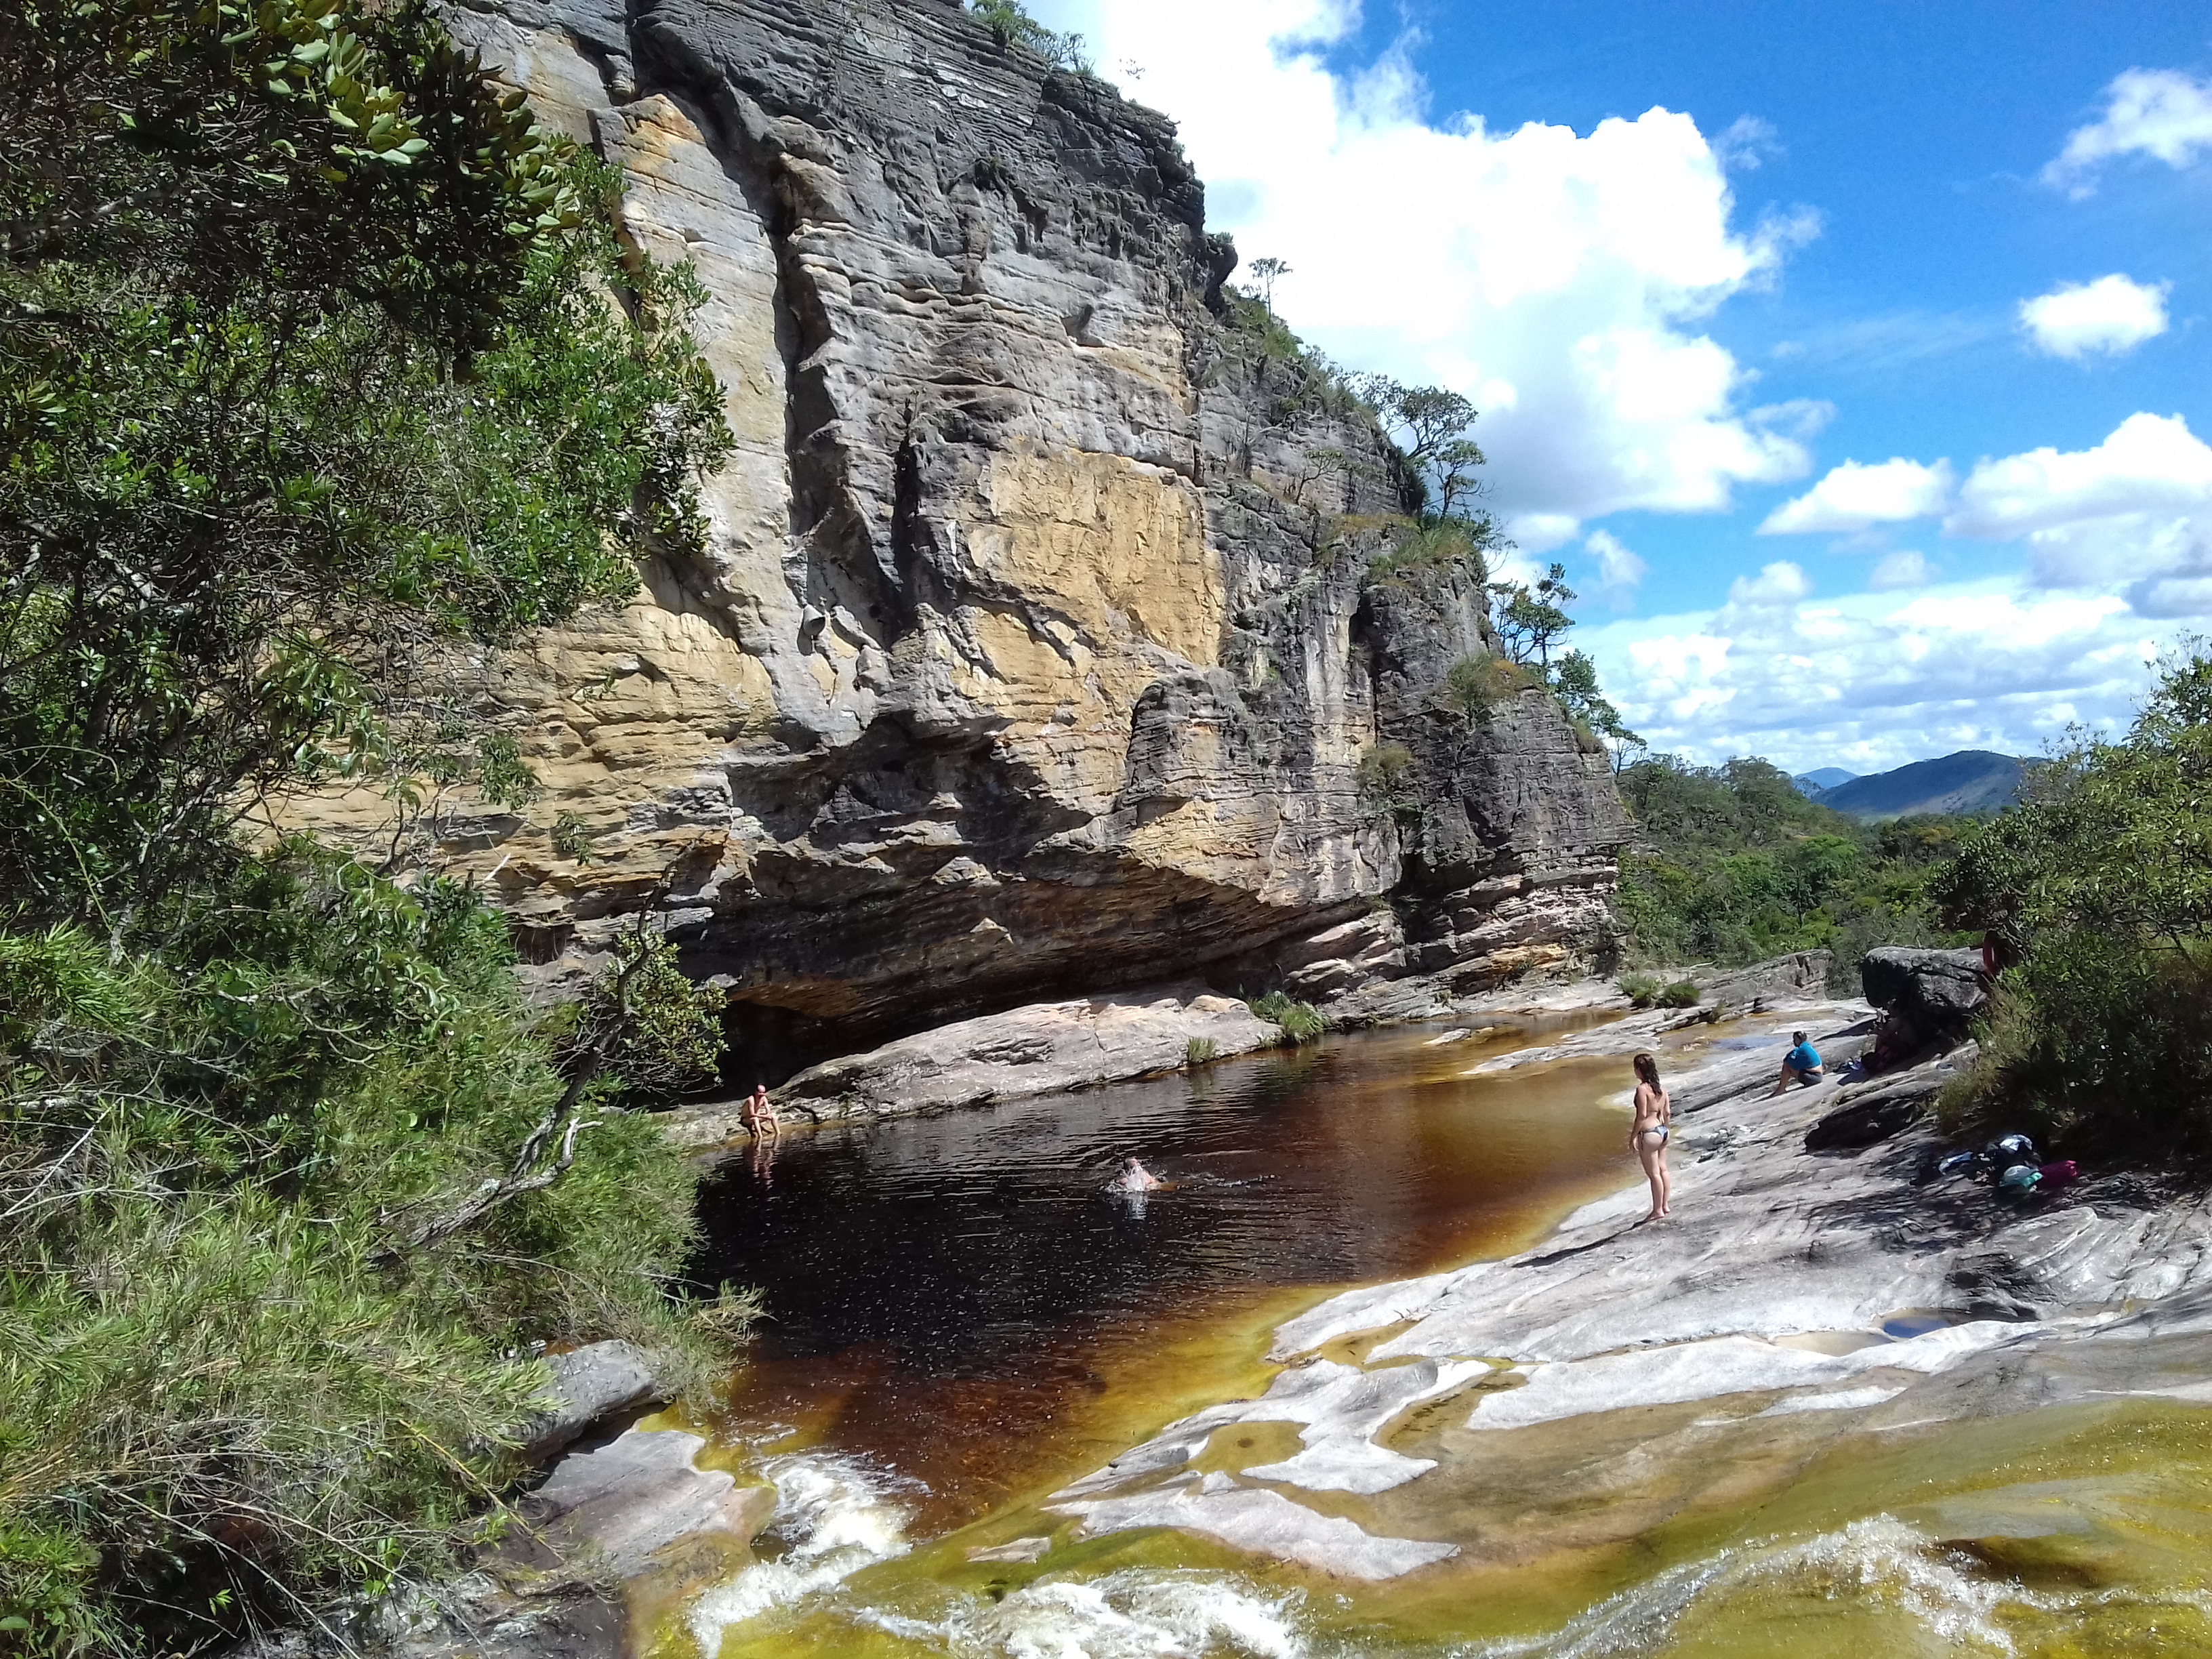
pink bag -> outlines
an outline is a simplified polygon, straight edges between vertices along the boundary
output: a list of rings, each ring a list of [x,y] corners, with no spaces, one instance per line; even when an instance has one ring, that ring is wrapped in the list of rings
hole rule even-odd
[[[2040,1166],[2041,1187],[2045,1191],[2057,1191],[2081,1179],[2077,1164],[2073,1160],[2063,1160]]]

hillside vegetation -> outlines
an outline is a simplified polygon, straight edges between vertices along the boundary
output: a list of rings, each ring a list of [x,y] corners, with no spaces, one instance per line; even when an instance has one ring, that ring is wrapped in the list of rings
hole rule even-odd
[[[1858,959],[1874,945],[1949,942],[1929,898],[1929,881],[1960,842],[1963,821],[1930,817],[1867,824],[1806,799],[1783,770],[1759,759],[1736,759],[1717,768],[1694,768],[1669,757],[1633,763],[1618,774],[1622,793],[1644,840],[1623,857],[1620,908],[1626,957],[1633,966],[1691,963],[1742,963],[1803,948],[1834,951],[1833,984],[1855,989]]]
[[[2212,1158],[2212,658],[2201,655],[2167,664],[2130,732],[2118,742],[2083,741],[2039,770],[2023,805],[1971,831],[1932,890],[1943,921],[1998,934],[2006,957],[1977,1070],[1951,1107],[1971,1122],[2031,1125],[2052,1142],[2136,1156]]]
[[[690,1177],[632,1105],[709,1072],[720,1031],[655,936],[633,936],[583,1006],[541,1022],[518,1002],[505,927],[471,892],[439,878],[421,806],[440,790],[520,804],[534,786],[512,742],[474,717],[488,654],[520,631],[632,592],[637,554],[696,535],[690,483],[726,443],[713,383],[683,326],[695,290],[619,246],[606,206],[613,180],[535,126],[414,8],[276,0],[253,9],[95,0],[63,10],[11,7],[0,22],[0,207],[9,252],[0,286],[0,1650],[36,1654],[195,1652],[250,1621],[375,1594],[499,1528],[509,1437],[544,1381],[534,1342],[625,1334],[678,1357],[699,1349],[667,1285],[690,1230]],[[335,776],[383,787],[394,831],[374,863],[268,831],[269,802]]]

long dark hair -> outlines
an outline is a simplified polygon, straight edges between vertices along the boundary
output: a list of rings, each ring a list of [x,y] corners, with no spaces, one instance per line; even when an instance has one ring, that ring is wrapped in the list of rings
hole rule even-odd
[[[1655,1055],[1649,1052],[1639,1052],[1634,1055],[1632,1064],[1635,1073],[1640,1080],[1655,1090],[1662,1088]]]

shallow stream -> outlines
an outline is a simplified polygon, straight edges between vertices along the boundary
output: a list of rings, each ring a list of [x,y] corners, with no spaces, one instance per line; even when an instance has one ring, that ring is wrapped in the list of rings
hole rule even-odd
[[[1571,1523],[1382,1585],[1343,1584],[1169,1531],[1076,1541],[1037,1502],[1193,1408],[1263,1391],[1269,1333],[1279,1321],[1349,1285],[1410,1276],[1528,1247],[1574,1206],[1631,1182],[1619,1060],[1559,1061],[1472,1079],[1475,1062],[1589,1021],[1401,1028],[1070,1097],[815,1131],[724,1165],[708,1190],[702,1277],[765,1285],[771,1314],[725,1407],[703,1428],[740,1479],[775,1484],[779,1511],[753,1566],[655,1613],[655,1655],[1004,1655],[1017,1659],[1460,1655],[2162,1653],[2212,1652],[2212,1438],[2204,1413],[2125,1401],[1828,1453],[1779,1487],[1746,1479],[1683,1506],[1629,1547],[1579,1542]],[[1565,1435],[1498,1477],[1533,1486],[1587,1453]],[[1106,1190],[1129,1152],[1173,1183],[1143,1198]],[[1048,1535],[1057,1546],[1036,1564],[971,1555]],[[1253,1424],[1229,1456],[1262,1462],[1273,1425]]]

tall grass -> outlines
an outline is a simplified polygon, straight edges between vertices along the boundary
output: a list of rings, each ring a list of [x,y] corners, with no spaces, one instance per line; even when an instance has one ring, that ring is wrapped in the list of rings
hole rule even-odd
[[[492,1494],[514,1472],[506,1445],[547,1380],[532,1344],[553,1337],[629,1336],[698,1375],[709,1352],[667,1288],[690,1234],[691,1178],[649,1120],[623,1111],[618,1084],[600,1089],[568,1171],[429,1249],[394,1254],[394,1237],[505,1169],[564,1082],[514,994],[501,926],[457,889],[404,894],[342,861],[291,848],[175,924],[159,951],[133,953],[70,927],[0,939],[0,1646],[40,1654],[191,1650],[258,1618],[296,1617],[438,1569],[501,1519]]]

